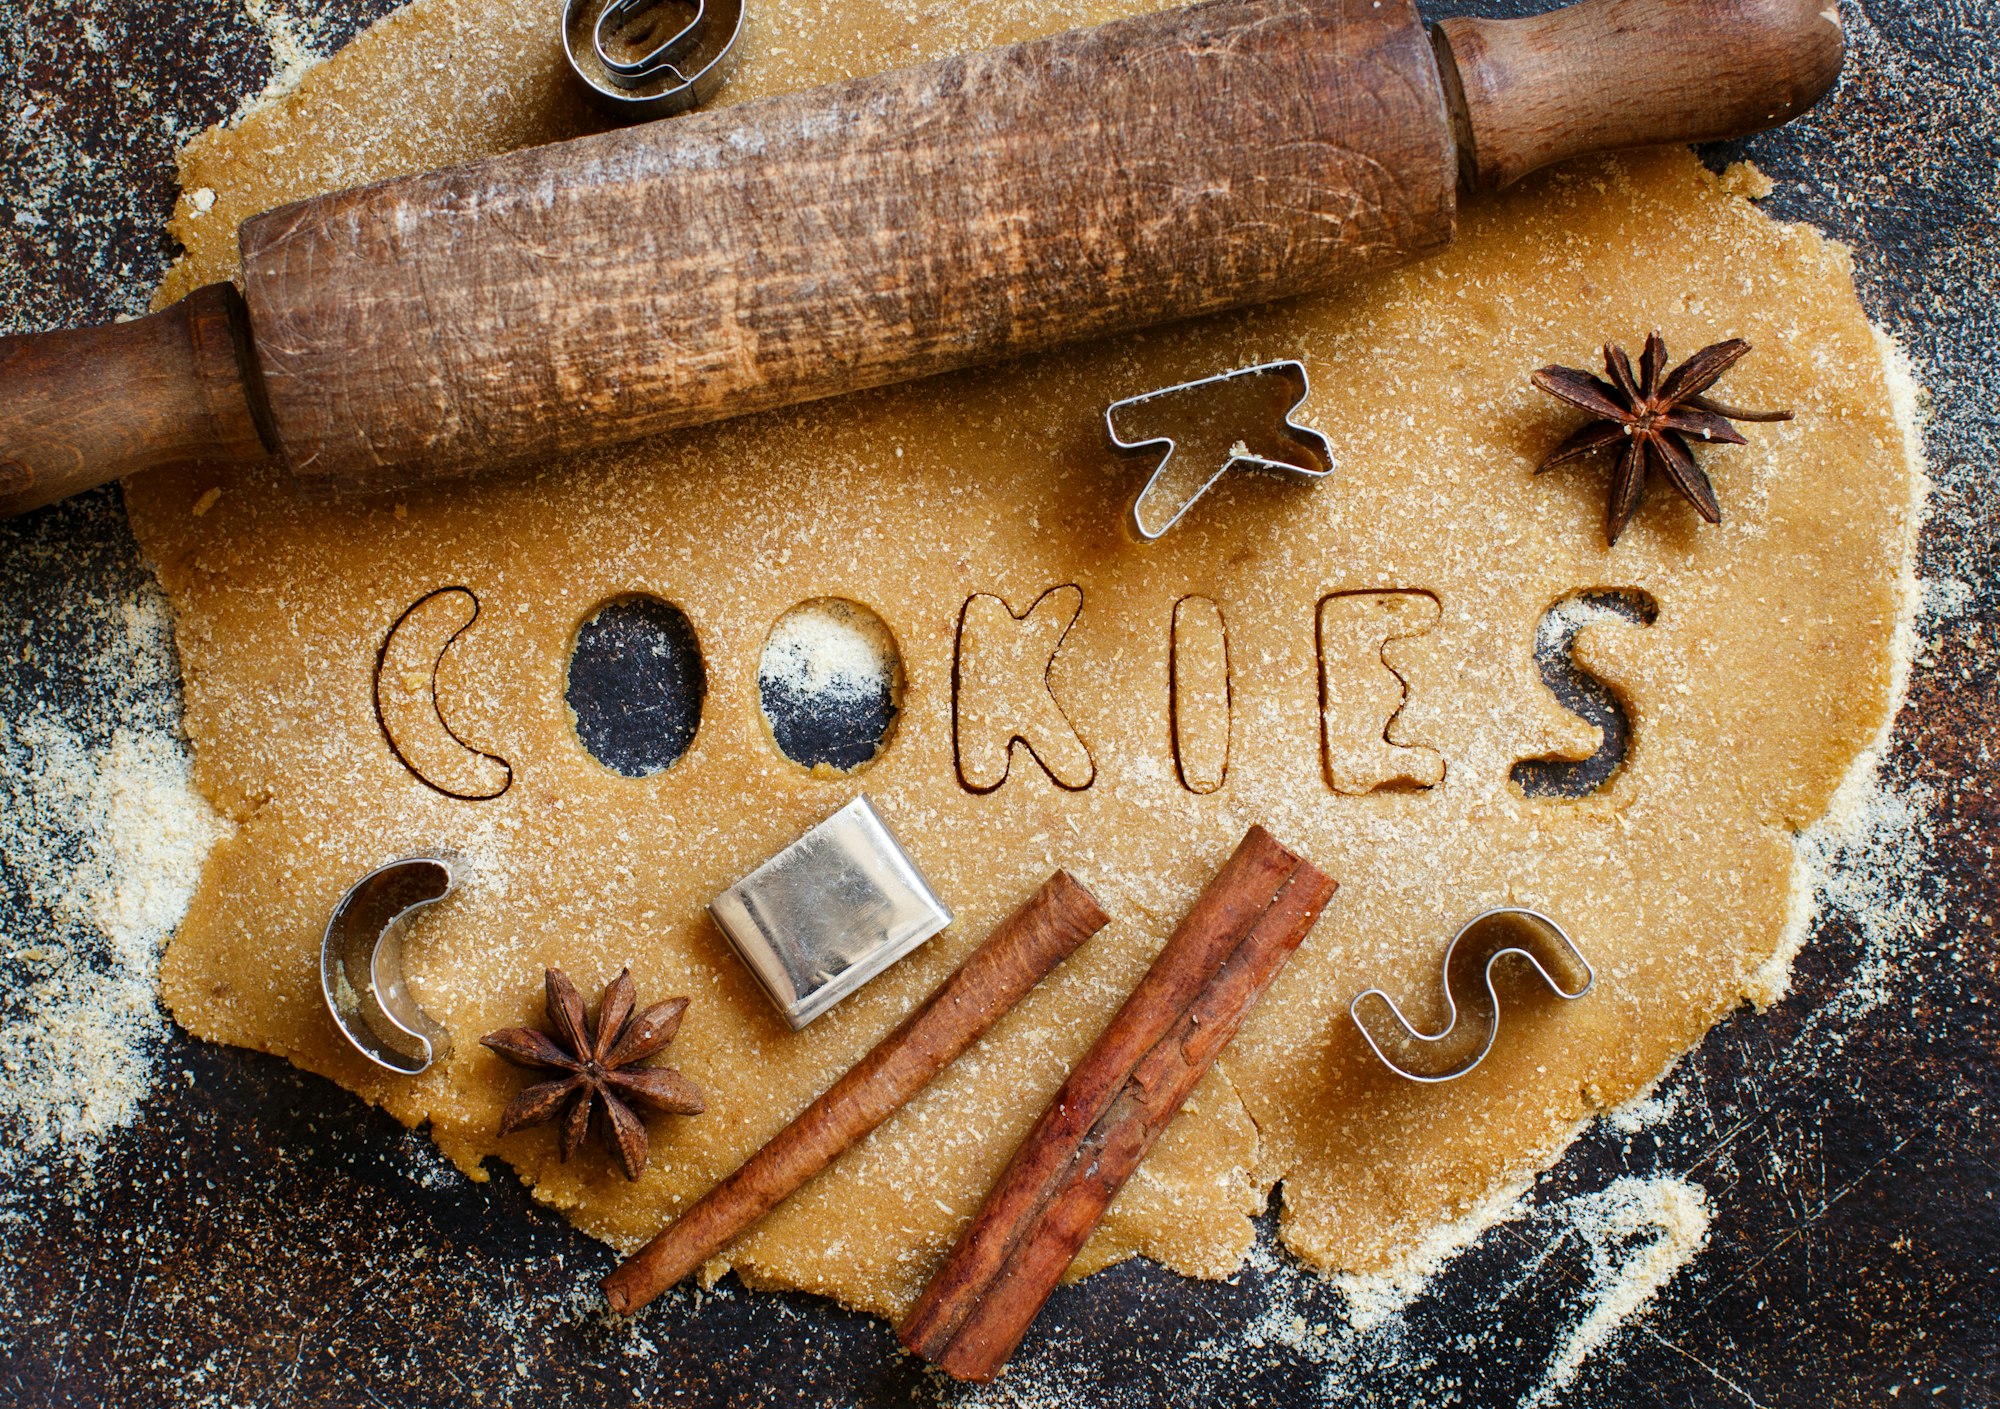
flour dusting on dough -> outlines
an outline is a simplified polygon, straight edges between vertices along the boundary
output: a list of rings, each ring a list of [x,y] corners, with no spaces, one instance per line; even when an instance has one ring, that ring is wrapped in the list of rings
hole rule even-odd
[[[1891,645],[1890,704],[1875,740],[1855,758],[1823,817],[1794,838],[1795,861],[1785,929],[1773,954],[1747,977],[1744,996],[1762,1011],[1780,1000],[1789,988],[1792,966],[1823,906],[1830,905],[1868,927],[1871,952],[1882,953],[1893,935],[1915,936],[1919,888],[1909,883],[1921,869],[1927,840],[1918,800],[1883,791],[1879,772],[1907,696],[1911,672],[1927,622],[1949,614],[1949,608],[1916,575],[1916,542],[1923,524],[1931,488],[1923,446],[1925,393],[1904,350],[1879,326],[1875,334],[1903,446],[1910,487],[1903,568],[1898,584],[1899,608]]]
[[[1497,1216],[1554,1237],[1520,1187],[1606,1106],[1641,1092],[1739,998],[1802,880],[1788,828],[1810,824],[1894,701],[1884,644],[1909,597],[1890,590],[1910,533],[1897,438],[1844,248],[1756,213],[1747,171],[1724,184],[1679,152],[1579,167],[1467,212],[1461,244],[1442,258],[1320,304],[1304,302],[693,435],[466,496],[425,490],[392,517],[360,505],[304,508],[243,476],[197,520],[206,484],[155,475],[127,503],[184,615],[202,779],[231,810],[274,794],[178,939],[165,987],[193,1031],[276,1051],[432,1128],[461,1169],[479,1167],[502,1091],[470,1061],[410,1090],[385,1085],[309,1023],[307,944],[320,897],[394,841],[456,840],[492,878],[437,921],[415,980],[466,1031],[522,1018],[534,964],[644,962],[649,984],[697,994],[684,1054],[743,1123],[691,1122],[638,1199],[523,1137],[502,1152],[543,1199],[615,1246],[631,1246],[841,1068],[933,976],[905,965],[800,1040],[771,1036],[690,906],[829,802],[750,733],[758,650],[789,603],[835,590],[880,612],[907,654],[912,689],[898,738],[869,781],[976,931],[1053,864],[1077,866],[1124,916],[974,1055],[731,1252],[747,1282],[802,1287],[887,1316],[904,1304],[1084,1038],[1129,988],[1213,853],[1255,816],[1357,879],[1115,1208],[1093,1265],[1142,1251],[1183,1272],[1226,1276],[1251,1240],[1247,1216],[1284,1180],[1283,1241],[1307,1263],[1350,1270],[1347,1325],[1329,1332],[1276,1308],[1249,1332],[1344,1367],[1390,1355],[1425,1303],[1426,1277]],[[237,131],[206,133],[186,154],[188,187],[216,193],[171,287],[227,274],[226,224],[278,199],[568,133],[548,65],[517,47],[546,17],[523,0],[425,3],[386,22]],[[1609,558],[1595,477],[1530,473],[1559,424],[1523,370],[1650,323],[1680,347],[1735,332],[1759,347],[1731,385],[1801,415],[1709,460],[1732,515],[1708,531],[1663,496]],[[1299,352],[1322,370],[1316,414],[1351,437],[1341,494],[1281,498],[1261,479],[1231,484],[1187,533],[1130,564],[1091,533],[1121,497],[1081,437],[1116,390]],[[1427,945],[1472,903],[1507,897],[1565,911],[1603,965],[1601,993],[1558,1023],[1518,1023],[1480,1074],[1420,1097],[1366,1066],[1341,1004],[1364,980],[1413,990],[1435,963]],[[965,592],[998,590],[1019,601],[1070,580],[1088,603],[1049,683],[1105,774],[1094,792],[1056,794],[1031,772],[986,803],[950,791],[951,624]],[[713,688],[699,740],[679,773],[640,792],[577,768],[573,729],[542,707],[579,614],[608,592],[650,586],[689,603]],[[1411,738],[1439,743],[1452,769],[1435,792],[1354,800],[1333,823],[1315,770],[1313,610],[1323,591],[1436,587],[1448,608],[1434,633],[1401,649]],[[472,581],[494,608],[440,666],[440,709],[475,736],[505,743],[527,784],[469,818],[398,775],[348,675],[408,601],[446,581]],[[1511,760],[1574,746],[1577,724],[1542,695],[1523,644],[1560,593],[1608,581],[1662,597],[1658,626],[1586,632],[1579,659],[1632,696],[1640,743],[1617,788],[1577,806],[1525,807],[1506,787]],[[1227,604],[1241,737],[1227,797],[1205,801],[1162,790],[1163,608],[1195,588]],[[993,4],[959,7],[946,33],[895,4],[843,20],[871,43],[833,56],[807,43],[819,5],[761,13],[729,86],[734,99],[1009,37],[1026,20]],[[439,101],[421,80],[445,54],[475,65],[506,101]],[[312,886],[273,891],[263,855],[314,855]],[[1577,1365],[1649,1291],[1580,1320]],[[1757,805],[1710,785],[1718,746],[1766,793]],[[207,974],[249,964],[270,980],[212,1000]],[[1063,528],[1031,534],[995,507],[1024,502]],[[1682,842],[1691,828],[1724,840],[1694,867]],[[351,571],[352,591],[302,591]],[[1642,240],[1606,217],[1631,208]],[[838,1207],[842,1253],[823,1234]]]

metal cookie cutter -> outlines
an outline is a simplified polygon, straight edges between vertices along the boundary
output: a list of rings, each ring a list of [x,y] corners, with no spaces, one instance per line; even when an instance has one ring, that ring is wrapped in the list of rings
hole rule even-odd
[[[1583,997],[1594,984],[1594,971],[1557,922],[1533,910],[1506,908],[1485,912],[1468,922],[1453,939],[1445,957],[1442,976],[1447,1010],[1446,1026],[1434,1036],[1419,1034],[1385,992],[1371,988],[1354,999],[1349,1012],[1370,1047],[1392,1071],[1415,1082],[1436,1083],[1462,1077],[1479,1065],[1492,1047],[1499,1026],[1499,1004],[1493,977],[1494,966],[1509,955],[1524,959],[1556,995],[1569,1001]],[[1459,1021],[1461,1000],[1469,1020],[1462,1027]]]
[[[1239,465],[1278,471],[1312,480],[1324,478],[1335,468],[1331,447],[1324,434],[1290,420],[1310,395],[1305,365],[1290,359],[1257,365],[1150,392],[1110,404],[1104,416],[1111,443],[1120,452],[1157,454],[1158,464],[1131,507],[1130,525],[1141,541],[1153,542],[1169,531],[1220,478]]]
[[[415,855],[390,862],[360,879],[336,906],[322,940],[321,975],[324,998],[335,1023],[358,1051],[383,1068],[404,1075],[417,1075],[450,1052],[449,1033],[420,1009],[406,987],[403,960],[404,921],[411,913],[444,898],[455,886],[452,861],[443,856]]]
[[[948,925],[953,918],[887,828],[865,795],[860,795],[713,900],[708,908],[721,930],[794,1030],[801,1028]]]
[[[743,19],[743,0],[567,0],[562,23],[565,53],[590,102],[601,111],[624,122],[673,116],[707,101],[724,78],[724,62],[739,35]]]

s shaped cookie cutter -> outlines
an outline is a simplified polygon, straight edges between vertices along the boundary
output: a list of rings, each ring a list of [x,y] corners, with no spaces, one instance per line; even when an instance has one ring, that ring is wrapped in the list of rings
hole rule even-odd
[[[1494,968],[1510,955],[1523,959],[1556,995],[1568,1001],[1583,997],[1595,983],[1593,969],[1559,924],[1544,914],[1529,909],[1503,908],[1486,911],[1464,924],[1446,951],[1442,975],[1448,1021],[1436,1035],[1420,1034],[1383,990],[1372,988],[1355,997],[1349,1013],[1371,1049],[1389,1069],[1414,1082],[1436,1083],[1458,1079],[1476,1068],[1490,1051],[1499,1027],[1499,1002],[1494,983]],[[1460,1026],[1461,1002],[1469,1022]]]
[[[566,0],[562,22],[563,45],[571,68],[590,102],[603,113],[624,122],[670,117],[705,102],[722,83],[725,61],[741,32],[744,0]],[[654,42],[678,18],[679,26]]]
[[[412,855],[395,860],[361,877],[336,906],[324,933],[321,954],[322,991],[332,1020],[358,1052],[380,1067],[401,1075],[415,1076],[450,1053],[450,1034],[419,1007],[407,988],[403,959],[403,940],[407,916],[450,895],[456,884],[453,859],[442,855]]]
[[[1154,542],[1175,526],[1208,490],[1237,465],[1282,472],[1312,482],[1330,476],[1336,465],[1330,444],[1322,433],[1290,419],[1309,398],[1310,387],[1305,365],[1293,358],[1242,368],[1113,402],[1106,410],[1105,421],[1112,447],[1123,454],[1155,453],[1158,463],[1132,505],[1129,522],[1140,541]]]

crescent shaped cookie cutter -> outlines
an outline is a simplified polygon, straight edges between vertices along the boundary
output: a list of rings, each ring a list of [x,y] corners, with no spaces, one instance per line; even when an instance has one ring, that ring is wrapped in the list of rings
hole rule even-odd
[[[1445,1027],[1432,1036],[1418,1032],[1388,995],[1375,987],[1362,992],[1350,1004],[1350,1016],[1377,1057],[1395,1073],[1415,1082],[1436,1083],[1458,1079],[1476,1068],[1490,1051],[1499,1030],[1499,1000],[1494,984],[1494,969],[1501,960],[1515,955],[1527,963],[1555,995],[1569,1001],[1583,997],[1594,986],[1594,970],[1559,924],[1539,911],[1501,907],[1476,916],[1460,929],[1447,949],[1441,976],[1447,1015]],[[1461,996],[1478,1031],[1459,1025]],[[1471,978],[1476,973],[1482,987],[1472,991]]]
[[[562,40],[569,65],[591,104],[607,115],[625,122],[670,117],[707,101],[725,77],[724,63],[741,32],[744,0],[566,0],[562,20]],[[686,16],[691,9],[692,15],[655,44],[654,37],[671,22],[671,11]]]
[[[396,859],[356,881],[336,907],[323,935],[320,975],[324,999],[336,1025],[356,1049],[375,1064],[400,1075],[417,1075],[450,1053],[449,1032],[423,1012],[408,991],[403,962],[403,940],[408,916],[450,895],[456,884],[453,859],[443,855],[415,855]]]

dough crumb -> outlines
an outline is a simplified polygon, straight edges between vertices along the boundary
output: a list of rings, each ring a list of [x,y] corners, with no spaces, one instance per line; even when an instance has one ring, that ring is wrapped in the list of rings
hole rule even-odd
[[[1775,182],[1751,162],[1738,160],[1727,168],[1720,179],[1723,188],[1731,193],[1753,201],[1764,199],[1776,189]]]

